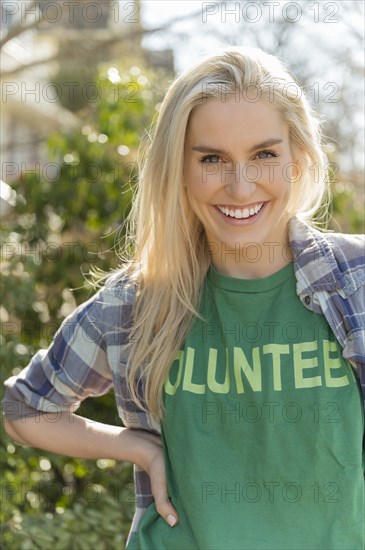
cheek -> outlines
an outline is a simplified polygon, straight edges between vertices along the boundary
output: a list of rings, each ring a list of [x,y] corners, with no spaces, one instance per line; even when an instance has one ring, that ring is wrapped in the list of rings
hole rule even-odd
[[[274,159],[272,162],[268,162],[264,165],[260,166],[260,179],[258,183],[270,189],[275,194],[281,194],[286,192],[290,192],[291,185],[293,180],[293,163],[289,160],[280,162]]]
[[[187,176],[186,180],[192,187],[200,192],[205,193],[208,188],[215,188],[224,181],[229,179],[231,176],[231,171],[226,171],[225,166],[220,163],[207,163],[193,162],[187,170]]]
[[[192,200],[196,200],[198,202],[208,199],[213,190],[214,186],[214,178],[211,174],[207,174],[203,167],[199,166],[195,167],[189,171],[187,182],[187,191],[188,195]]]
[[[189,214],[195,216],[204,226],[204,221],[205,217],[204,212],[204,207],[208,202],[207,198],[204,197],[199,190],[199,186],[195,185],[190,181],[189,181],[186,189],[187,207],[189,211]]]
[[[201,184],[197,183],[195,186],[193,182],[189,182],[187,189],[187,196],[188,202],[190,206],[195,213],[198,213],[201,208],[208,200],[208,196],[204,192],[202,188]]]

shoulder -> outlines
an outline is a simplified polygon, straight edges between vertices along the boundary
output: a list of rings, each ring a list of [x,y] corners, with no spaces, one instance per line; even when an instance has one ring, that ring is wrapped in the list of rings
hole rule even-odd
[[[94,334],[93,339],[96,340],[98,334],[100,339],[100,337],[117,326],[126,328],[130,326],[132,317],[132,309],[135,298],[136,290],[136,285],[128,279],[123,271],[119,271],[114,273],[106,278],[103,285],[98,289],[94,289],[94,291],[88,299],[82,303],[71,313],[64,319],[58,331],[62,333],[72,340],[75,338],[75,334],[85,330],[88,334]]]
[[[137,288],[137,283],[128,276],[124,268],[113,273],[106,278],[104,285],[100,288],[99,293],[100,298],[105,305],[111,300],[112,300],[116,303],[127,305],[133,305],[135,299]]]
[[[289,240],[297,259],[300,255],[312,253],[313,259],[328,259],[332,256],[336,258],[341,262],[348,260],[350,261],[355,260],[364,263],[365,259],[365,235],[360,235],[337,233],[325,233],[314,228],[304,221],[295,216],[289,222]]]
[[[329,290],[337,288],[346,288],[350,291],[365,285],[365,236],[336,233],[324,233],[312,227],[297,217],[293,217],[289,223],[289,238],[294,257],[297,276],[306,280],[307,284],[313,285],[318,288],[325,287]]]
[[[335,255],[339,253],[355,256],[364,257],[364,253],[365,235],[323,232],[310,226],[307,222],[295,216],[289,222],[289,238],[292,244],[296,245],[298,249],[315,248],[319,247],[324,252],[327,245]]]

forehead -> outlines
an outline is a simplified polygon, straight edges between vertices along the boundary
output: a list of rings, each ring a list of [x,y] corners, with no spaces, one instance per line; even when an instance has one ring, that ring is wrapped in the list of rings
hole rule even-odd
[[[187,129],[186,137],[188,141],[199,139],[203,137],[231,137],[231,139],[246,139],[253,140],[273,134],[285,137],[287,130],[287,125],[284,121],[281,113],[273,104],[268,101],[262,100],[251,102],[243,99],[239,101],[232,99],[225,101],[218,99],[210,99],[205,102],[195,107],[191,113]]]

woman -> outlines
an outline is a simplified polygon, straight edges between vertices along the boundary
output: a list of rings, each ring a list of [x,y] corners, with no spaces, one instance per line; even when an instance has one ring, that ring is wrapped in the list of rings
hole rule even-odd
[[[153,138],[141,166],[139,187],[131,214],[130,234],[136,251],[121,270],[109,278],[102,289],[65,320],[48,351],[39,351],[25,370],[8,380],[4,403],[7,431],[16,441],[66,455],[87,458],[109,458],[134,462],[137,508],[126,548],[200,548],[361,549],[365,547],[363,453],[365,379],[363,237],[322,233],[309,225],[326,197],[326,173],[319,124],[304,95],[278,59],[254,48],[231,48],[203,60],[176,79],[164,99]],[[95,423],[73,414],[81,400],[107,392],[113,385],[124,428]]]

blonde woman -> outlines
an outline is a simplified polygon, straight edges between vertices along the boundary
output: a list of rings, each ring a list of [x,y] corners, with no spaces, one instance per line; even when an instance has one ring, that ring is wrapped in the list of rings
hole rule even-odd
[[[277,58],[254,48],[229,48],[199,62],[175,80],[165,95],[153,137],[141,161],[140,178],[128,230],[135,252],[118,272],[110,276],[98,292],[64,321],[48,351],[39,351],[25,370],[6,381],[7,391],[4,401],[6,431],[15,441],[72,457],[116,459],[134,463],[137,506],[127,549],[361,549],[365,548],[363,451],[365,379],[363,237],[321,232],[313,227],[319,207],[328,205],[326,161],[322,148],[319,122],[294,78]],[[73,413],[87,396],[103,394],[113,387],[124,428],[92,422]]]

